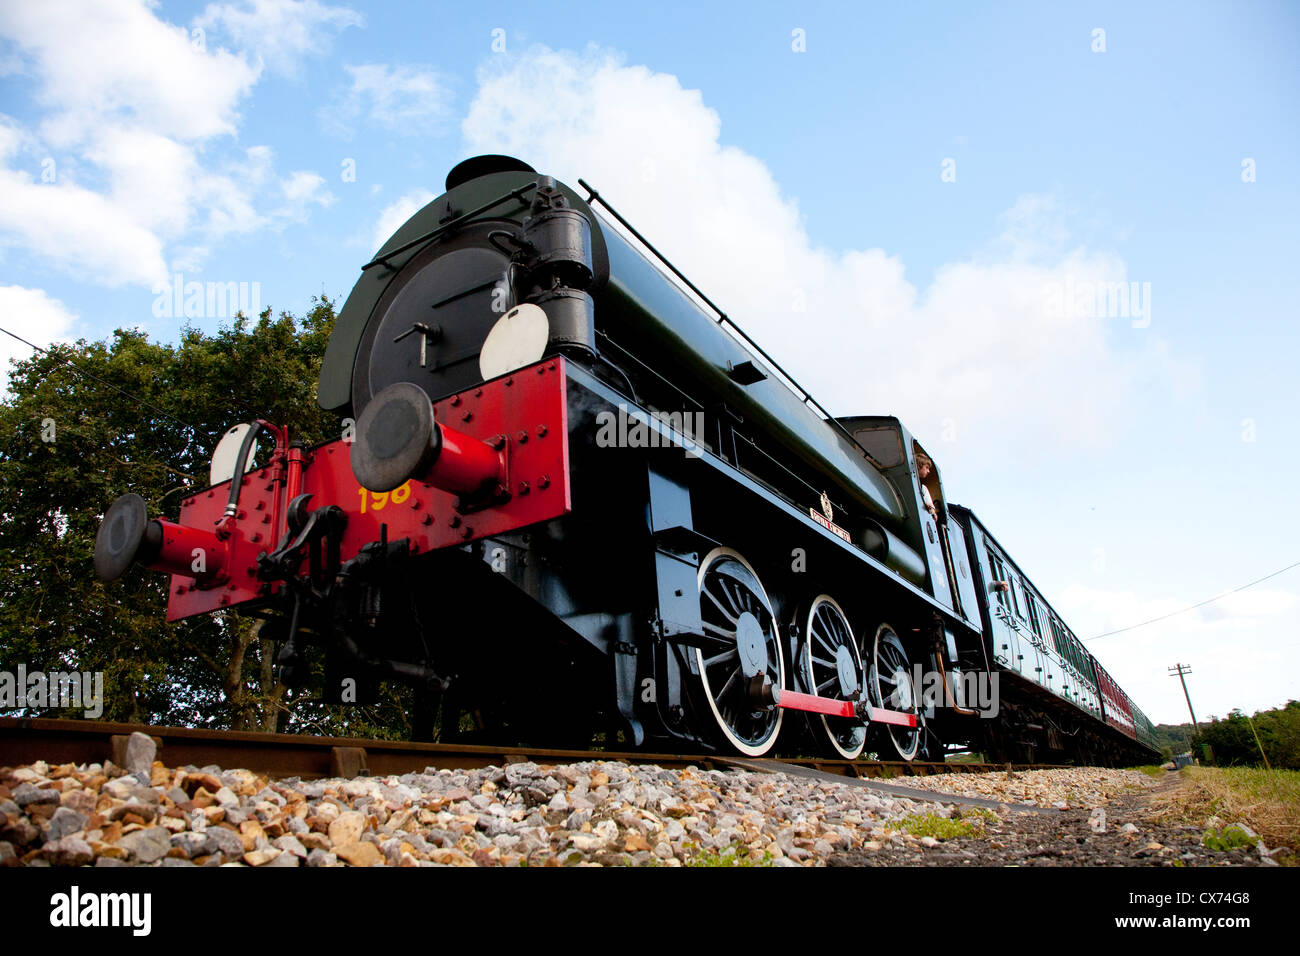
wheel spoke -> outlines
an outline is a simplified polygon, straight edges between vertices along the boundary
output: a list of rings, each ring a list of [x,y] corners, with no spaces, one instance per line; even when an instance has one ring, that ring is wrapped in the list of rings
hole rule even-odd
[[[815,630],[813,635],[815,640],[822,644],[831,654],[835,654],[838,646],[833,643],[823,634],[819,631]]]
[[[704,636],[713,640],[734,645],[736,641],[736,631],[727,629],[703,620],[702,625],[705,632]]]
[[[830,630],[834,632],[837,644],[842,644],[847,643],[848,634],[846,623],[838,616],[832,616],[830,619]]]
[[[723,615],[734,624],[739,622],[739,614],[734,614],[722,605],[716,596],[706,587],[704,593]]]
[[[726,697],[729,690],[733,685],[740,674],[740,668],[738,667],[731,671],[730,675],[727,680],[717,694],[714,700],[720,701]]]
[[[752,593],[739,582],[733,580],[731,583],[737,604],[741,608],[742,612],[755,613],[754,608],[754,599]]]
[[[738,617],[747,610],[736,583],[724,577],[718,577],[719,589],[726,598]]]
[[[878,631],[874,653],[875,659],[876,695],[882,705],[915,715],[919,713],[915,693],[907,694],[908,705],[904,708],[901,704],[903,684],[910,681],[908,657],[897,636],[885,626]],[[919,740],[919,728],[901,728],[890,725],[887,736],[900,757],[909,761],[915,757]]]
[[[738,650],[733,647],[709,658],[704,661],[705,668],[707,669],[727,660],[738,657]]]
[[[823,633],[823,639],[828,642],[828,646],[835,647],[843,643],[846,625],[839,615],[833,612],[829,605],[822,605],[819,609],[817,617],[822,624],[822,628],[818,629]]]

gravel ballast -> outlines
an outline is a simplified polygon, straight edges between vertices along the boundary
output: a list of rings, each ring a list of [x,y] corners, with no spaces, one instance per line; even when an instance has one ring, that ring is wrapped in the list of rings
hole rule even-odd
[[[1015,818],[1058,816],[956,806],[901,797],[863,787],[778,773],[663,768],[598,760],[558,766],[521,763],[470,771],[428,770],[424,773],[350,779],[270,780],[246,770],[167,766],[135,753],[135,774],[109,764],[50,766],[44,763],[0,770],[0,866],[423,866],[700,865],[733,864],[791,866],[881,862],[919,862],[955,843],[912,832],[916,820],[971,822],[981,833],[1018,825]],[[1003,774],[914,778],[907,784],[940,790],[945,785],[999,800],[1025,800],[1046,807],[1065,801],[1079,812],[1124,790],[1152,786],[1140,773],[1084,769],[1022,773],[998,783]]]

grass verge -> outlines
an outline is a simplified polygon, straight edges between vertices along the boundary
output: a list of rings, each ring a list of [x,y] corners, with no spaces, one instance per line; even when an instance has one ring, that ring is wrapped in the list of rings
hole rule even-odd
[[[932,812],[914,813],[899,821],[898,827],[914,836],[921,837],[929,836],[941,840],[980,835],[987,820],[997,818],[993,812],[980,808],[964,811],[960,816],[944,817]]]
[[[1293,861],[1300,855],[1300,771],[1247,768],[1216,768],[1188,767],[1179,771],[1186,785],[1168,799],[1160,815],[1203,826],[1215,816],[1223,823],[1219,830],[1225,830],[1235,823],[1245,823],[1256,832],[1268,847],[1285,846],[1293,850]]]
[[[691,867],[770,867],[774,864],[772,854],[766,850],[761,853],[753,852],[736,842],[724,848],[708,848],[689,857],[686,866]],[[690,843],[689,847],[694,848]]]

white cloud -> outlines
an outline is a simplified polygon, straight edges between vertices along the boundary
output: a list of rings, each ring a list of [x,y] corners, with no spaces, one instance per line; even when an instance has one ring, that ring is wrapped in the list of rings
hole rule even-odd
[[[51,343],[69,340],[77,318],[60,301],[50,298],[42,289],[13,286],[0,286],[0,314],[3,318],[4,327],[37,346],[48,347]],[[0,377],[7,391],[11,360],[31,358],[34,353],[32,349],[8,335],[0,334]]]
[[[1213,631],[1225,626],[1240,627],[1295,610],[1300,602],[1294,593],[1285,590],[1260,588],[1224,594],[1205,606],[1183,611],[1191,602],[1174,597],[1149,597],[1130,590],[1112,590],[1075,583],[1066,588],[1061,595],[1061,604],[1076,611],[1081,623],[1093,629],[1080,635],[1086,638],[1093,633],[1102,633],[1174,615],[1146,626],[1149,634],[1161,635],[1160,629],[1186,635]],[[1122,635],[1117,634],[1112,638],[1102,638],[1099,647],[1107,640],[1120,640]]]
[[[334,34],[352,26],[363,26],[364,20],[361,14],[347,7],[326,5],[315,0],[244,0],[243,4],[209,4],[194,22],[200,29],[217,31],[219,35],[228,37],[237,48],[251,53],[257,62],[276,72],[296,76],[304,57],[323,54],[329,50]]]
[[[154,233],[138,224],[127,211],[99,193],[68,184],[55,185],[36,183],[28,173],[0,169],[0,191],[5,197],[0,206],[0,243],[60,264],[77,275],[114,287],[129,283],[149,285],[166,275],[161,241]]]
[[[188,226],[193,212],[195,182],[199,175],[198,159],[190,148],[178,141],[157,133],[123,126],[104,126],[86,148],[83,156],[106,172],[109,182],[109,198],[143,227],[169,235],[177,234]]]
[[[351,79],[351,86],[337,94],[331,104],[317,112],[325,129],[335,135],[350,137],[356,124],[364,121],[403,135],[426,135],[437,130],[450,114],[450,94],[442,78],[432,68],[403,65],[364,64],[344,66]]]
[[[598,50],[584,55],[536,49],[517,59],[493,58],[480,74],[480,87],[462,127],[471,151],[508,153],[573,184],[579,174],[606,194],[631,221],[836,414],[891,412],[903,417],[923,441],[937,438],[947,419],[961,432],[963,450],[989,440],[1031,449],[1035,444],[1103,445],[1124,421],[1134,391],[1144,379],[1187,381],[1151,330],[1134,330],[1129,320],[1053,315],[1050,289],[1126,281],[1126,265],[1117,257],[1070,246],[1062,214],[1047,197],[1021,197],[983,251],[939,269],[926,289],[909,282],[903,261],[879,247],[829,251],[807,234],[796,199],[784,192],[760,159],[720,142],[721,120],[696,91],[684,89],[675,77],[632,66]],[[1015,408],[1015,428],[1008,431],[1004,412]]]
[[[196,268],[200,253],[222,237],[304,219],[310,206],[328,204],[327,190],[304,198],[302,172],[291,174],[288,187],[277,189],[268,147],[235,150],[229,137],[239,129],[239,107],[257,81],[262,69],[225,50],[211,50],[184,28],[162,21],[147,0],[125,0],[112,4],[64,0],[53,17],[49,4],[7,4],[0,8],[0,36],[11,40],[22,67],[34,79],[35,100],[43,112],[32,130],[0,117],[0,181],[7,194],[0,216],[0,245],[40,255],[42,262],[104,285],[153,284],[167,277],[166,245],[186,241],[175,257]],[[268,16],[289,34],[283,42],[305,43],[304,35],[287,26],[287,17],[297,10],[303,31],[322,21],[320,5],[271,3],[253,7],[249,13]],[[38,181],[32,170],[55,173],[51,181]]]
[[[25,148],[30,148],[31,140],[30,134],[15,119],[0,113],[0,162],[6,162]]]
[[[1281,705],[1297,694],[1291,676],[1300,665],[1300,596],[1282,587],[1259,587],[1226,595],[1205,606],[1177,614],[1196,601],[1170,595],[1148,596],[1131,589],[1104,589],[1076,583],[1065,588],[1053,604],[1089,649],[1153,720],[1180,722],[1188,719],[1181,684],[1170,676],[1168,668],[1179,662],[1193,666],[1193,677],[1187,678],[1194,708],[1202,721],[1211,713],[1222,716],[1235,707],[1252,710]],[[1092,636],[1149,621],[1155,622],[1093,641]]]
[[[335,202],[336,198],[326,186],[324,178],[313,171],[296,171],[281,183],[281,191],[286,201],[279,213],[286,218],[295,221],[306,221],[311,205],[327,207]]]
[[[372,247],[376,253],[383,245],[413,214],[438,197],[427,189],[417,189],[402,196],[382,210],[378,219],[373,234]]]
[[[105,4],[89,0],[63,0],[57,3],[20,3],[0,5],[0,34],[15,40],[41,82],[37,100],[53,112],[40,129],[43,137],[58,149],[80,144],[87,130],[96,130],[109,119],[183,140],[198,140],[235,131],[238,104],[257,80],[257,69],[227,51],[207,52],[195,48],[187,29],[158,20],[149,4],[136,0]]]

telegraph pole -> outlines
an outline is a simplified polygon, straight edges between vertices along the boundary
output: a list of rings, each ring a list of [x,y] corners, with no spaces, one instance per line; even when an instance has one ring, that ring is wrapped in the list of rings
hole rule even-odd
[[[1194,712],[1186,686],[1185,676],[1191,673],[1191,669],[1189,665],[1183,665],[1180,663],[1175,666],[1167,669],[1170,673],[1179,676],[1195,729],[1196,734],[1199,735],[1199,725],[1196,719]]]

